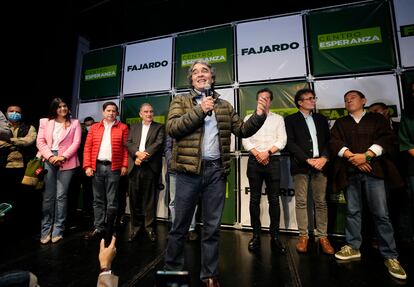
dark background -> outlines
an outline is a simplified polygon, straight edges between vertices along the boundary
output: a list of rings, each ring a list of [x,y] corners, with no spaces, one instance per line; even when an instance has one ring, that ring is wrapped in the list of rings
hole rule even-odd
[[[270,16],[360,1],[328,0],[299,1],[295,0],[283,1],[270,0],[238,1],[212,0],[208,1],[180,0],[57,0],[53,1],[15,1],[11,4],[2,4],[3,17],[1,21],[2,33],[2,63],[3,71],[2,92],[0,98],[0,109],[5,112],[8,105],[15,104],[22,106],[26,120],[37,127],[39,118],[46,116],[51,99],[61,97],[70,105],[74,75],[76,48],[79,36],[89,39],[92,50],[93,49],[200,28],[260,17]]]

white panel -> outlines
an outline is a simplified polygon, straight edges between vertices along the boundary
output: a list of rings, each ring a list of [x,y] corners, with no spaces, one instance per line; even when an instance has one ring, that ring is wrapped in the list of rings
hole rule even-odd
[[[394,0],[394,6],[396,22],[396,27],[399,43],[400,48],[401,62],[403,67],[414,67],[414,36],[405,37],[401,37],[400,28],[401,26],[410,25],[414,25],[414,0]]]
[[[290,166],[287,157],[281,157],[281,195],[279,201],[281,210],[280,221],[280,229],[296,230],[298,229],[297,225],[295,209],[295,200],[292,179],[290,175]],[[240,199],[241,205],[241,219],[240,223],[244,226],[251,226],[249,208],[250,194],[246,192],[249,185],[248,179],[246,175],[248,156],[241,156],[240,184],[241,195]],[[260,218],[262,227],[268,228],[270,224],[268,209],[269,205],[268,204],[267,195],[264,195],[265,189],[265,183],[263,183],[262,194],[260,208]]]
[[[156,40],[129,45],[126,48],[124,71],[123,93],[127,94],[160,91],[170,90],[171,86],[172,56],[172,38],[164,38]]]
[[[164,185],[163,186],[163,189],[159,190],[158,197],[156,214],[157,218],[168,219],[168,204],[166,200],[166,190],[167,192],[166,183],[166,177],[165,177],[167,169],[166,164],[165,158],[163,156],[162,174],[161,172],[160,184]]]
[[[120,100],[118,99],[109,99],[111,100],[106,100],[93,102],[83,103],[79,104],[78,113],[78,118],[82,124],[83,122],[85,117],[90,116],[97,122],[101,120],[103,116],[103,104],[108,101],[111,101],[117,104],[119,109],[120,107]]]
[[[306,66],[302,19],[301,15],[288,16],[238,24],[236,27],[237,31],[237,46],[238,78],[239,82],[285,78],[294,77],[304,77],[306,74]]]
[[[398,116],[401,113],[398,92],[398,88],[396,79],[394,75],[377,75],[373,76],[352,78],[336,79],[331,80],[315,81],[315,91],[318,98],[317,107],[319,109],[344,108],[344,94],[350,90],[359,90],[366,96],[367,102],[366,107],[375,102],[382,102],[388,105],[397,105]]]

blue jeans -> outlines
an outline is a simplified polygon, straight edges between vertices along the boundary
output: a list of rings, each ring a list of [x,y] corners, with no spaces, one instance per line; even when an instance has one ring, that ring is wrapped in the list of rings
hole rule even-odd
[[[117,198],[117,192],[120,179],[120,170],[111,171],[111,164],[107,165],[102,164],[97,162],[95,175],[92,180],[93,195],[94,223],[94,228],[100,231],[105,231],[105,226],[106,216],[109,211],[113,214],[117,214],[118,203]]]
[[[175,218],[175,205],[176,185],[176,174],[169,173],[169,194],[170,198],[169,203],[169,208],[171,215],[171,222],[174,222]],[[192,219],[189,229],[189,231],[194,231],[196,226],[196,218],[197,206],[196,206]]]
[[[199,197],[201,197],[203,210],[202,211],[202,219],[203,225],[201,243],[201,270],[200,279],[204,279],[218,276],[219,248],[219,232],[225,200],[226,184],[224,169],[221,164],[221,160],[214,161],[202,161],[202,170],[200,175],[185,173],[181,173],[177,174],[177,184],[180,188],[177,190],[175,198],[175,219],[169,234],[167,248],[165,258],[165,269],[170,270],[184,270],[184,247],[191,220],[195,210]]]
[[[67,213],[67,195],[70,182],[75,171],[75,169],[61,171],[59,167],[55,167],[47,161],[45,161],[45,168],[47,172],[44,178],[45,185],[45,189],[43,193],[42,211],[41,234],[42,239],[50,234],[54,237],[63,235]]]
[[[373,220],[377,231],[379,242],[379,250],[382,256],[387,259],[398,257],[394,236],[393,228],[389,219],[384,180],[372,177],[365,174],[354,174],[349,177],[349,185],[345,192],[345,196],[347,203],[346,223],[345,234],[347,243],[352,246],[353,249],[359,249],[362,241],[361,230],[362,199],[363,193],[365,193],[367,204],[370,211],[373,216]]]

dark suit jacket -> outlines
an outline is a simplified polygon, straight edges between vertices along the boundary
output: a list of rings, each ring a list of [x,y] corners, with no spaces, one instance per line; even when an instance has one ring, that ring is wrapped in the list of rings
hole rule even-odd
[[[292,175],[304,173],[309,173],[313,168],[305,161],[308,159],[313,157],[313,145],[311,135],[302,112],[297,112],[297,113],[290,115],[285,118],[285,126],[287,134],[287,148],[291,155],[291,171]],[[317,113],[313,113],[312,116],[316,127],[318,143],[319,156],[329,158],[329,142],[330,134],[328,120],[322,115]]]
[[[160,173],[162,169],[162,160],[163,146],[165,138],[165,132],[164,125],[160,124],[161,123],[152,122],[149,129],[146,140],[145,149],[150,155],[147,161],[150,167],[154,173]],[[128,173],[130,173],[135,165],[135,154],[138,150],[141,139],[142,129],[142,123],[138,123],[131,126],[127,142],[128,156]]]

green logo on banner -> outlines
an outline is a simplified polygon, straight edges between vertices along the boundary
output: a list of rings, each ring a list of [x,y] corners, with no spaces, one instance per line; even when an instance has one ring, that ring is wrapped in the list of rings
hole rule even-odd
[[[132,124],[141,123],[142,121],[143,120],[139,117],[135,117],[137,118],[126,118],[126,123],[130,125]],[[165,116],[163,115],[159,115],[161,116],[155,116],[153,117],[153,121],[160,123],[165,124]]]
[[[319,50],[325,50],[332,49],[349,47],[380,43],[382,42],[381,30],[380,27],[374,27],[370,28],[356,30],[335,33],[325,34],[318,35],[318,44]]]
[[[187,67],[192,65],[196,60],[200,60],[205,61],[211,64],[215,63],[226,62],[227,60],[227,50],[226,48],[223,48],[219,49],[209,50],[182,54],[181,57],[181,67]]]
[[[401,37],[407,37],[414,36],[414,24],[409,25],[401,26],[400,27]]]
[[[318,112],[323,115],[329,120],[336,120],[343,117],[348,115],[349,114],[347,110],[344,108],[333,108],[331,109],[319,109]],[[397,106],[395,105],[388,105],[389,113],[390,116],[393,117],[398,117]],[[365,108],[365,111],[368,112],[368,110],[369,109]]]
[[[93,69],[85,70],[85,81],[97,80],[101,79],[108,78],[116,77],[117,65],[112,65],[110,66]]]

